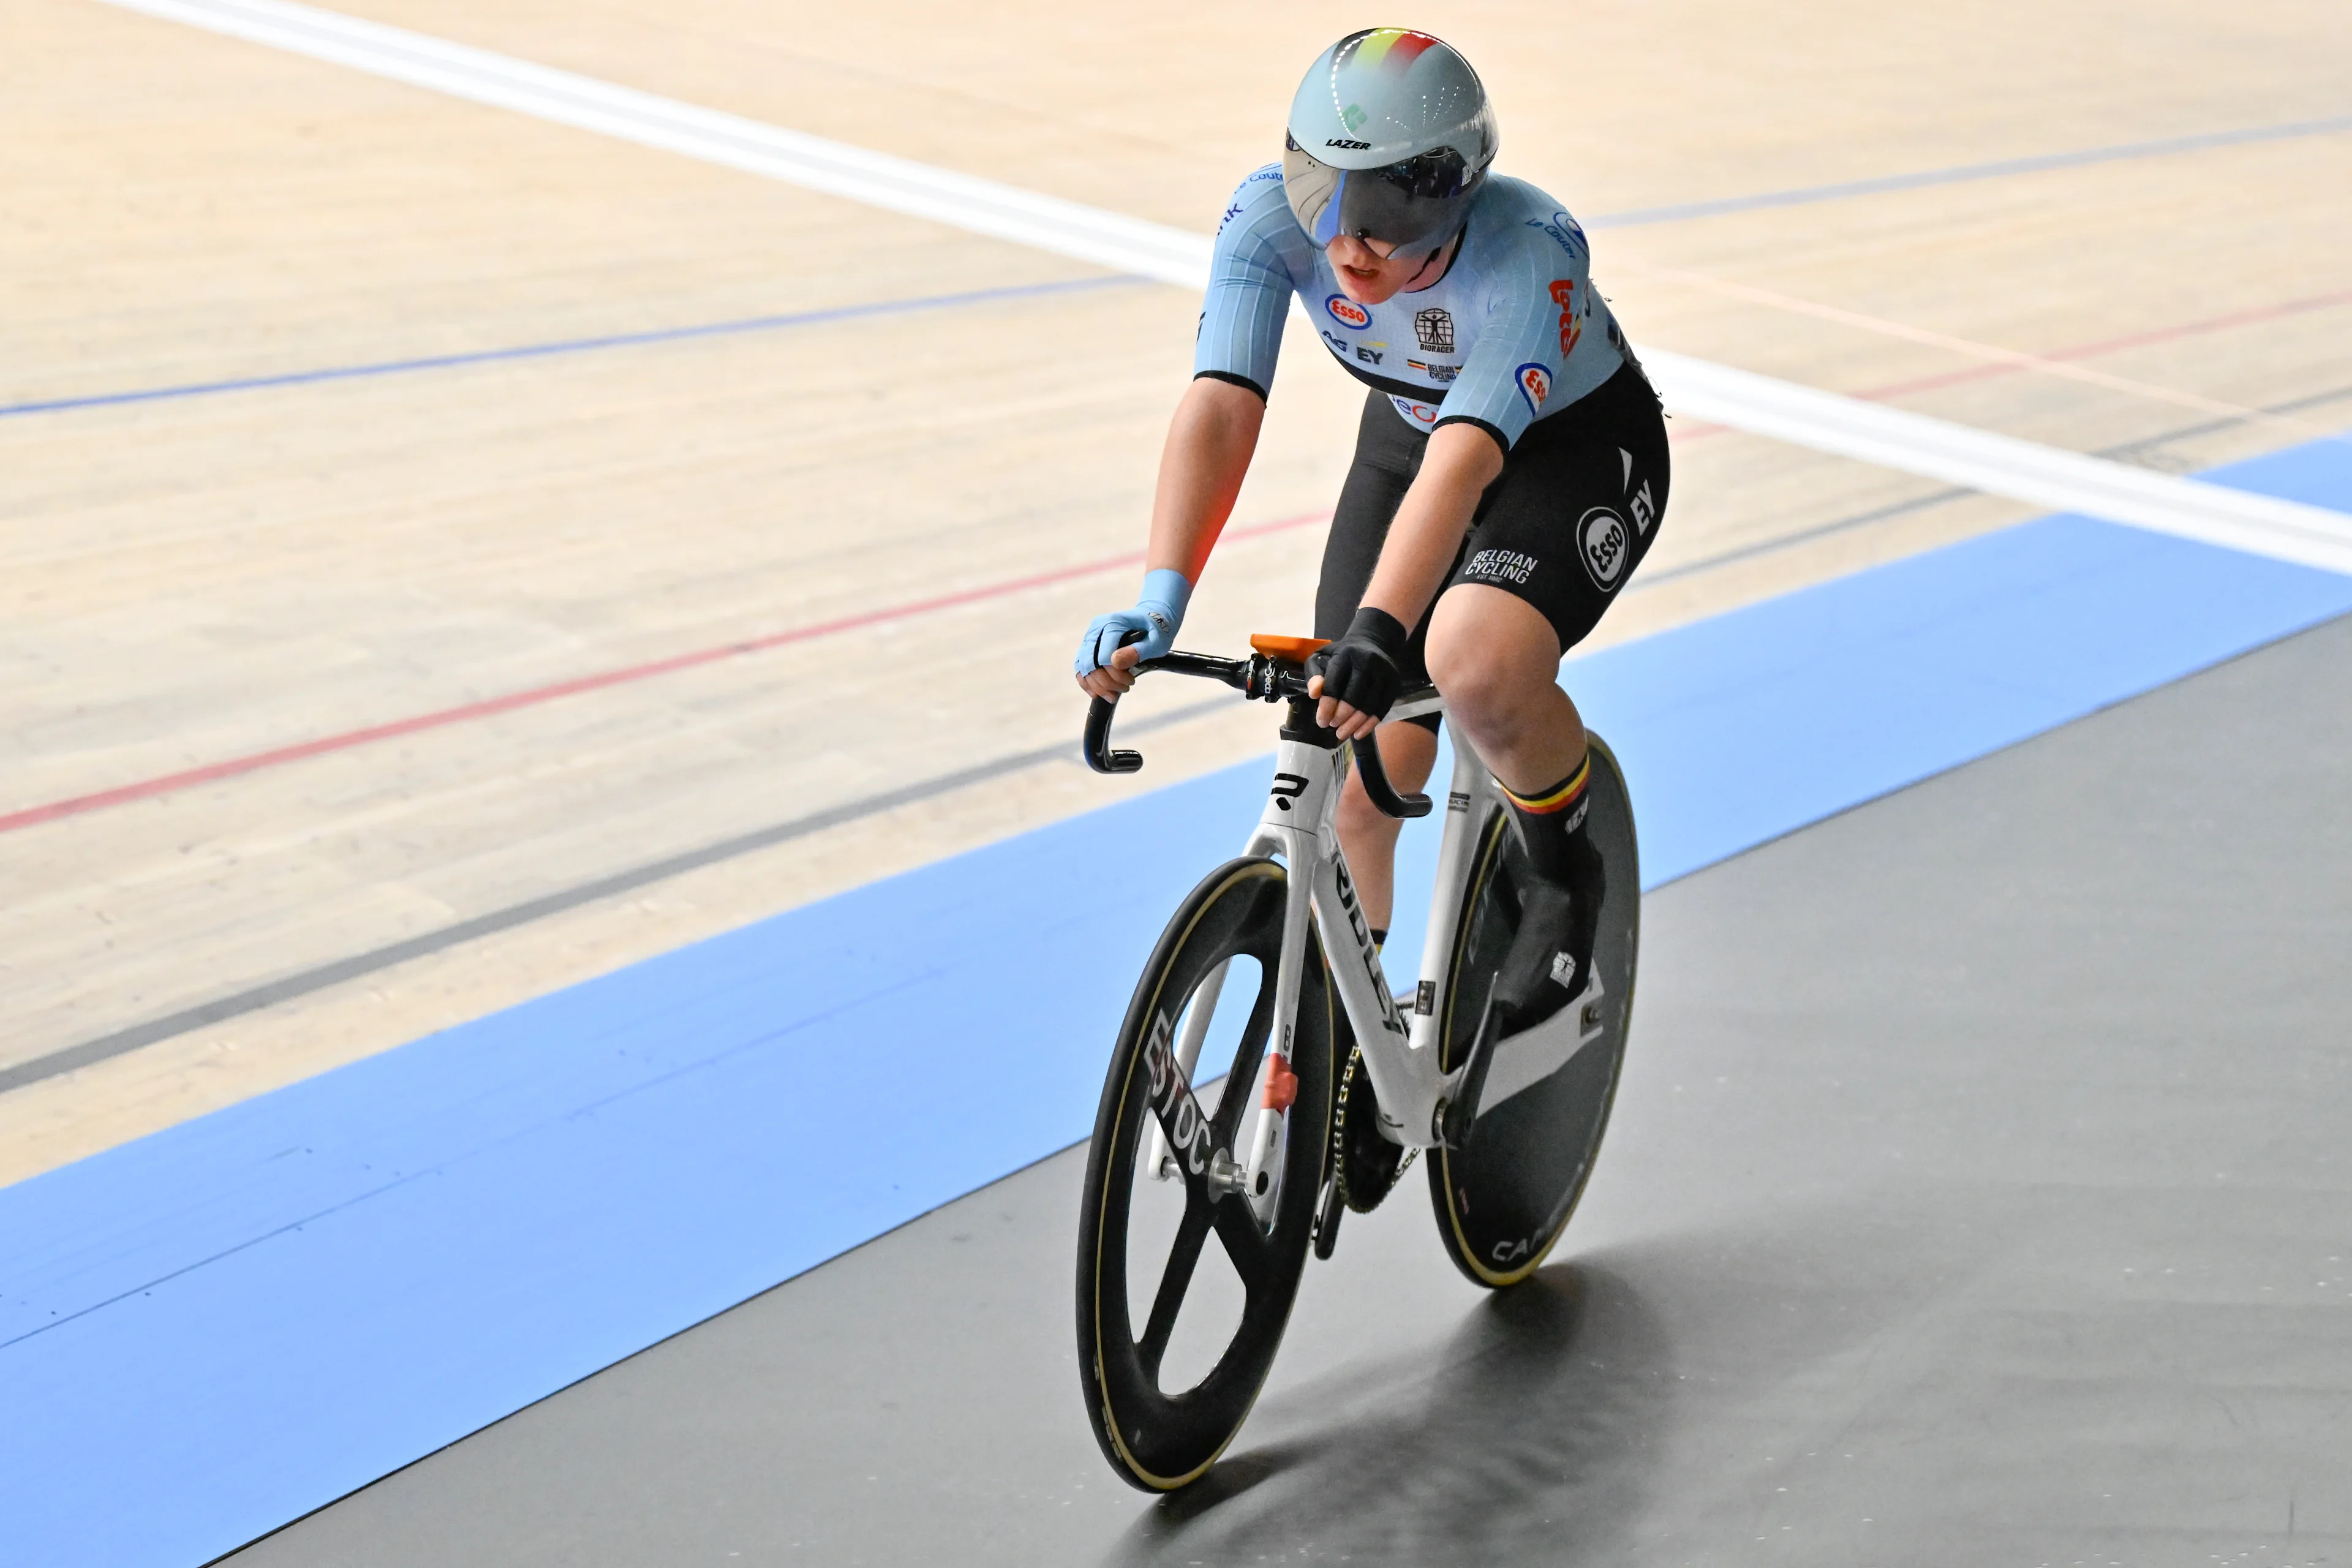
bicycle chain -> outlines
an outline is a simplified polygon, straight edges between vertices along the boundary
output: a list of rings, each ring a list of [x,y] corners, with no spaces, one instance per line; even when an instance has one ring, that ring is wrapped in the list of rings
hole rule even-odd
[[[1350,1090],[1360,1073],[1362,1056],[1360,1044],[1351,1045],[1349,1057],[1342,1073],[1334,1110],[1336,1160],[1333,1178],[1342,1203],[1353,1212],[1368,1213],[1377,1207],[1393,1190],[1418,1153],[1418,1150],[1403,1150],[1390,1169],[1387,1179],[1377,1193],[1365,1195],[1352,1192],[1347,1177],[1356,1142],[1347,1117]],[[1389,1150],[1397,1149],[1374,1130],[1370,1134]],[[1371,1090],[1368,1076],[1364,1080],[1368,1093]]]

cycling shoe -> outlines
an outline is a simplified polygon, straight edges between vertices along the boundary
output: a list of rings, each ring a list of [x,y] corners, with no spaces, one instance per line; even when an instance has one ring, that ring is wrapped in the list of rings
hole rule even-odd
[[[1575,889],[1528,877],[1517,932],[1497,974],[1494,994],[1498,1024],[1510,1033],[1525,1032],[1549,1019],[1588,988],[1605,883],[1596,858]]]

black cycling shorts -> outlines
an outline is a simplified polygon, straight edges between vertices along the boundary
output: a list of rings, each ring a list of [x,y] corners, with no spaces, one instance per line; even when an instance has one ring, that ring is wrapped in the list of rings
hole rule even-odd
[[[1570,407],[1528,426],[1482,498],[1445,586],[1472,583],[1500,588],[1530,604],[1550,622],[1565,652],[1589,635],[1654,541],[1668,498],[1670,461],[1664,416],[1645,377],[1630,363]],[[1362,411],[1356,450],[1330,526],[1318,588],[1314,636],[1335,639],[1346,630],[1360,603],[1393,518],[1423,459],[1429,436],[1405,425],[1384,393],[1372,392]],[[1429,616],[1412,634],[1408,686],[1428,680],[1423,656]]]

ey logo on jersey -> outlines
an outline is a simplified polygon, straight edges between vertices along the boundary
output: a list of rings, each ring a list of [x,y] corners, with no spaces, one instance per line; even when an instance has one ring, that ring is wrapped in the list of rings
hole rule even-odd
[[[1371,319],[1368,310],[1340,294],[1335,293],[1328,298],[1325,308],[1330,316],[1343,325],[1353,331],[1361,331],[1369,327]]]
[[[1515,374],[1517,384],[1532,414],[1538,414],[1549,394],[1551,383],[1550,372],[1539,363],[1528,363],[1518,366]]]

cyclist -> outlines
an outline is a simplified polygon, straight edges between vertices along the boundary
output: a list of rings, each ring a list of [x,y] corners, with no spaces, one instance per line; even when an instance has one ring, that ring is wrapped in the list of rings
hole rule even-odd
[[[1482,83],[1458,51],[1423,32],[1381,28],[1350,34],[1318,57],[1291,104],[1284,159],[1250,174],[1233,196],[1216,239],[1192,381],[1174,416],[1160,468],[1144,589],[1135,608],[1097,617],[1085,631],[1075,670],[1088,693],[1111,699],[1131,687],[1135,663],[1167,652],[1254,454],[1291,297],[1297,295],[1330,355],[1370,388],[1325,551],[1316,607],[1318,721],[1349,741],[1378,732],[1382,759],[1401,789],[1420,789],[1434,764],[1436,722],[1380,724],[1402,690],[1431,680],[1506,793],[1535,879],[1494,994],[1506,1028],[1531,1027],[1572,999],[1588,979],[1603,885],[1600,856],[1584,831],[1587,739],[1576,708],[1556,681],[1563,652],[1591,632],[1651,545],[1667,499],[1670,461],[1660,405],[1591,277],[1587,237],[1556,201],[1531,184],[1491,173],[1497,129]],[[1391,916],[1397,823],[1377,813],[1351,776],[1340,803],[1338,831],[1377,938]]]

